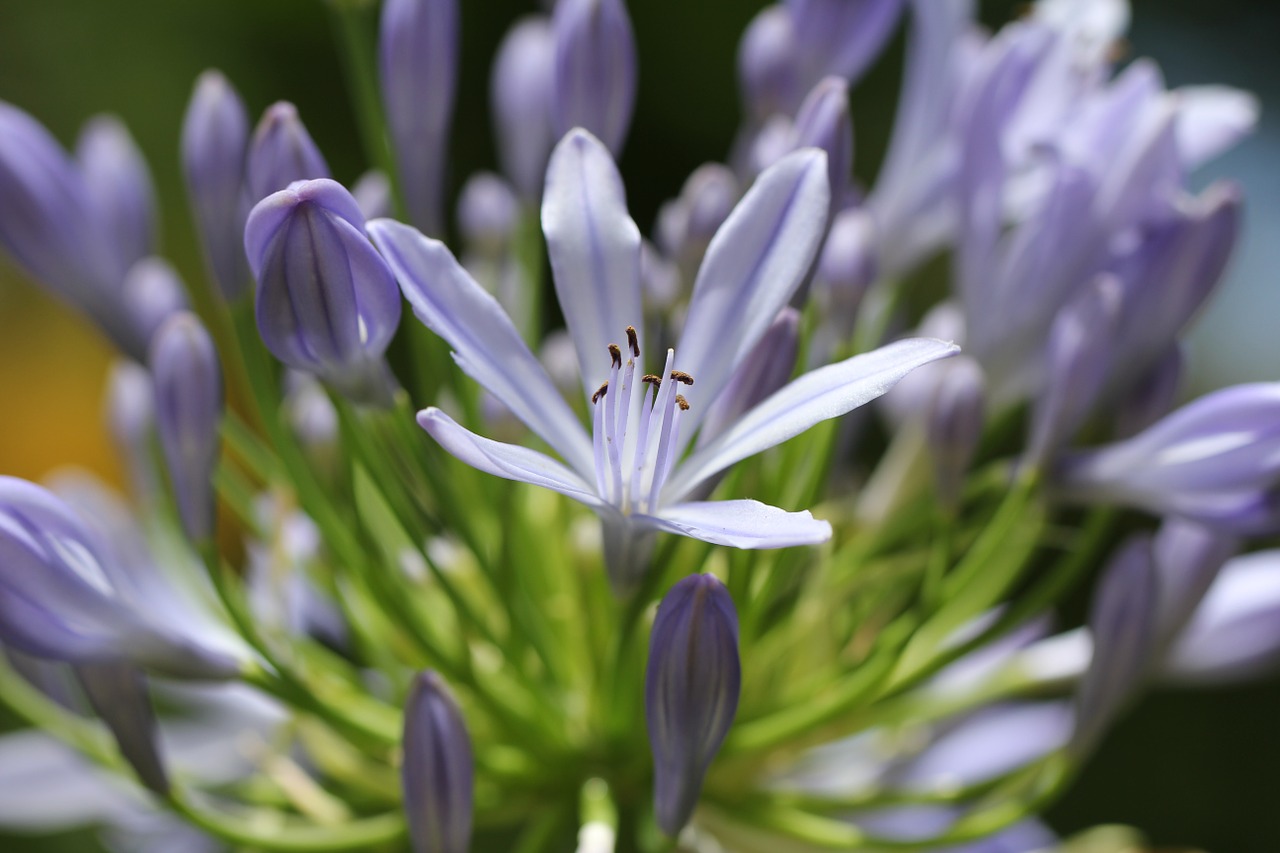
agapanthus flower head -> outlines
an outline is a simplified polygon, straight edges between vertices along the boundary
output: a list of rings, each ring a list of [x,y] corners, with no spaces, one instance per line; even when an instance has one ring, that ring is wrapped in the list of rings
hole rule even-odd
[[[402,778],[406,812],[415,853],[465,853],[469,850],[472,828],[472,798],[473,762],[470,739],[462,714],[448,689],[436,673],[427,670],[416,677],[405,709]]]
[[[657,823],[665,834],[675,837],[688,821],[696,805],[706,771],[722,745],[736,714],[741,686],[741,667],[738,650],[738,620],[732,599],[722,583],[712,575],[692,575],[674,586],[662,599],[652,628],[646,678],[646,716],[654,762],[654,797]]]
[[[640,300],[640,236],[627,212],[620,178],[605,146],[583,130],[565,137],[551,159],[542,216],[559,300],[577,349],[582,385],[593,420],[590,438],[496,303],[460,267],[445,247],[396,222],[376,221],[369,228],[420,319],[452,345],[459,365],[562,456],[568,467],[538,452],[477,437],[435,407],[420,413],[419,423],[451,453],[485,472],[550,488],[593,507],[603,520],[607,565],[617,590],[630,590],[645,570],[648,534],[665,531],[741,548],[773,548],[826,541],[831,528],[806,512],[791,513],[750,500],[711,502],[687,500],[704,483],[729,466],[879,396],[915,367],[955,353],[954,345],[932,340],[905,341],[811,372],[762,401],[718,437],[681,458],[733,374],[795,292],[811,266],[824,233],[829,196],[825,155],[809,148],[789,156],[761,176],[714,237],[699,273],[679,346],[647,358]]]
[[[258,285],[256,305],[257,326],[269,351],[288,366],[317,375],[348,396],[361,401],[376,401],[387,397],[389,380],[382,356],[398,326],[401,309],[395,278],[364,233],[365,221],[351,194],[335,182],[325,179],[298,182],[256,204],[245,228],[245,250]]]

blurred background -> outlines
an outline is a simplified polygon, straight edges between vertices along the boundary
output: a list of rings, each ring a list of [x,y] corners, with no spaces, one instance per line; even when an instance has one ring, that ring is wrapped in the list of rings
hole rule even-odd
[[[177,150],[181,117],[195,77],[204,67],[217,66],[233,80],[255,115],[276,99],[292,100],[341,181],[350,183],[366,168],[346,99],[329,20],[320,0],[1,0],[0,5],[0,97],[34,114],[69,145],[88,116],[109,111],[124,118],[151,164],[163,209],[163,251],[195,286],[202,273],[181,184]],[[1205,849],[1221,853],[1273,853],[1280,848],[1280,810],[1276,810],[1280,679],[1243,688],[1152,695],[1115,730],[1072,792],[1049,816],[1062,832],[1109,821],[1141,826],[1161,850]],[[1130,54],[1155,57],[1171,84],[1224,83],[1254,91],[1264,104],[1259,133],[1195,177],[1197,186],[1228,175],[1243,183],[1248,201],[1247,230],[1225,286],[1198,324],[1192,343],[1195,392],[1241,380],[1280,379],[1280,286],[1280,51],[1280,3],[1270,0],[1136,0]],[[640,52],[641,88],[635,122],[622,164],[634,217],[647,231],[661,202],[677,193],[686,175],[702,162],[725,158],[739,118],[733,67],[738,36],[765,0],[631,0]],[[74,464],[120,479],[100,418],[102,383],[111,352],[92,329],[0,262],[0,472],[36,479],[59,465]],[[495,166],[486,97],[492,53],[511,20],[537,7],[534,0],[469,0],[463,4],[463,67],[451,159],[454,188],[473,170]],[[858,174],[864,181],[874,177],[890,127],[902,53],[901,34],[854,93]],[[84,838],[17,839],[0,836],[0,849],[17,851],[94,850]],[[982,14],[993,25],[1007,19],[1020,5],[1009,0],[985,0]]]

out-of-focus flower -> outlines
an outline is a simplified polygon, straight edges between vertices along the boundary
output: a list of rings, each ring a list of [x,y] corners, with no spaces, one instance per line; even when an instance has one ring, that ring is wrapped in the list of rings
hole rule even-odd
[[[560,136],[579,126],[597,136],[616,157],[621,151],[631,122],[637,87],[637,66],[635,42],[630,20],[622,0],[560,0],[556,6],[553,19],[555,38],[555,71],[552,103],[556,134]]]
[[[256,202],[299,181],[331,177],[328,164],[303,124],[294,104],[282,101],[274,104],[265,111],[256,128],[249,146],[247,158],[247,184],[251,201]]]
[[[465,723],[455,701],[439,677],[434,672],[423,672],[415,680],[405,711],[402,777],[406,811],[415,853],[465,853],[469,849],[472,830],[472,787],[473,763],[470,740]]]
[[[541,16],[528,16],[519,20],[506,35],[496,54],[491,79],[490,100],[502,169],[524,200],[536,200],[541,196],[547,160],[555,141],[553,121],[553,101],[556,47],[555,35],[549,20]]]

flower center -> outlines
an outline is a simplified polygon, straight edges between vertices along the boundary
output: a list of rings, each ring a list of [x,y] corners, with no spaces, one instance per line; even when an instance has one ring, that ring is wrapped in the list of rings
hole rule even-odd
[[[681,414],[689,409],[689,402],[677,389],[678,385],[692,386],[695,380],[689,374],[674,369],[674,350],[669,348],[661,374],[642,374],[639,381],[645,388],[637,400],[632,392],[636,382],[636,361],[641,354],[635,327],[626,328],[628,356],[624,364],[622,348],[616,344],[609,344],[610,364],[609,378],[593,395],[593,442],[598,492],[624,512],[653,512],[657,507],[661,489],[674,466]]]

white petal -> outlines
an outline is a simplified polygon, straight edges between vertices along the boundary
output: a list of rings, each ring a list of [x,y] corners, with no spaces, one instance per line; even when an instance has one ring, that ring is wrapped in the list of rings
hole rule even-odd
[[[471,278],[441,242],[427,238],[412,227],[385,218],[368,224],[369,234],[394,271],[404,293],[420,320],[453,347],[455,360],[464,371],[502,401],[523,423],[555,449],[572,467],[586,475],[593,471],[591,442],[583,428],[497,301]]]
[[[954,344],[934,339],[916,338],[896,342],[867,353],[813,371],[791,382],[745,415],[710,444],[696,451],[678,467],[664,489],[664,500],[678,500],[709,477],[741,460],[761,452],[801,433],[822,421],[842,415],[882,395],[916,367],[960,352]]]
[[[787,156],[763,173],[714,236],[698,274],[685,326],[677,351],[677,367],[693,376],[696,384],[686,395],[694,405],[685,415],[682,435],[690,437],[740,361],[750,352],[795,292],[814,261],[825,232],[830,195],[825,154],[815,149],[804,149]]]
[[[1229,149],[1254,130],[1259,117],[1260,107],[1257,97],[1251,93],[1225,86],[1206,85],[1179,88],[1175,93],[1177,98],[1177,137],[1179,153],[1184,167],[1194,169]]]
[[[745,549],[767,549],[819,544],[830,539],[832,534],[829,522],[816,519],[807,511],[791,512],[752,500],[733,500],[684,503],[663,507],[656,516],[631,516],[636,522],[669,532],[687,536],[715,544]]]
[[[610,364],[608,345],[613,342],[626,349],[626,326],[634,326],[643,342],[640,272],[641,240],[639,229],[628,214],[623,182],[607,148],[590,133],[577,128],[566,135],[553,152],[548,169],[541,218],[559,302],[576,347],[585,395],[590,396],[608,376]]]
[[[602,502],[593,489],[572,471],[550,457],[528,448],[495,441],[477,435],[464,428],[442,411],[433,407],[419,413],[418,422],[446,451],[467,464],[484,472],[508,479],[544,487],[594,507],[600,506]]]

